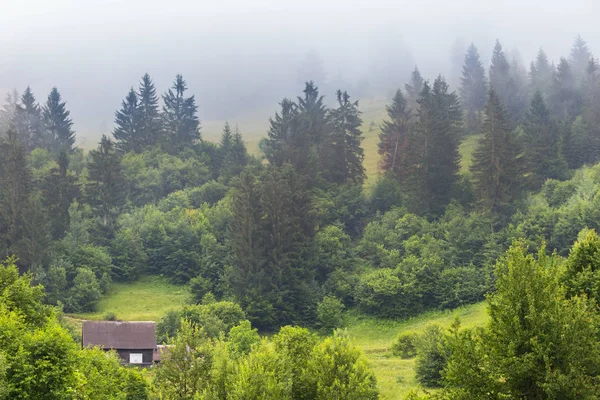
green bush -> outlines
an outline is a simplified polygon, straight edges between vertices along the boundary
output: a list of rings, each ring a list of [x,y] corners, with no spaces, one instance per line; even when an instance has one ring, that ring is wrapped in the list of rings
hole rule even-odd
[[[117,316],[115,312],[109,311],[110,312],[106,312],[103,316],[103,320],[108,321],[115,321],[117,320]]]
[[[422,386],[427,387],[441,387],[442,383],[442,372],[446,366],[448,361],[448,351],[446,342],[446,338],[441,328],[437,325],[430,325],[425,330],[417,342],[417,357],[415,370],[417,379]]]
[[[398,334],[392,346],[392,352],[395,356],[399,356],[404,359],[414,358],[417,354],[417,349],[416,347],[418,339],[418,334],[411,332],[404,332],[399,334]]]
[[[344,326],[344,305],[336,297],[325,296],[322,301],[318,304],[317,311],[317,316],[321,329],[331,332],[335,329],[340,328]]]

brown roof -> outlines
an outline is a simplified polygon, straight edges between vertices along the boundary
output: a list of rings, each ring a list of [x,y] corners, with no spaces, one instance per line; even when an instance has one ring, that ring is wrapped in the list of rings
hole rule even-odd
[[[155,326],[155,322],[133,322],[111,321],[83,321],[82,328],[82,341],[84,347],[93,346],[116,349],[152,349],[156,347]]]

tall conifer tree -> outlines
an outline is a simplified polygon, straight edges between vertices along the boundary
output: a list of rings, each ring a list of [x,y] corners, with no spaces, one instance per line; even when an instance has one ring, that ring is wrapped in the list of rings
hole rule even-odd
[[[163,132],[161,125],[161,119],[159,113],[158,98],[154,84],[150,76],[146,73],[142,78],[137,96],[138,98],[138,108],[139,112],[137,115],[139,119],[137,126],[140,131],[140,138],[145,147],[150,147],[158,145],[163,142],[162,137]]]
[[[358,101],[352,102],[347,92],[338,90],[336,96],[338,103],[338,107],[330,112],[332,128],[331,134],[326,145],[328,149],[324,153],[325,158],[324,163],[327,167],[325,173],[326,178],[332,182],[339,183],[349,182],[362,183],[365,176],[365,171],[363,165],[364,155],[364,151],[361,146],[362,138],[362,133],[360,129],[362,121],[358,107]]]
[[[43,128],[42,121],[41,109],[36,100],[30,88],[28,86],[21,97],[21,103],[16,110],[14,128],[20,141],[24,144],[25,148],[30,151],[36,148],[47,148],[50,142]]]
[[[560,140],[558,129],[544,100],[541,92],[537,91],[533,98],[523,126],[525,133],[524,148],[528,171],[531,175],[531,185],[535,188],[540,188],[547,178],[557,179],[566,179],[567,165],[562,155]]]
[[[585,78],[587,69],[590,61],[592,59],[592,55],[585,40],[579,35],[575,39],[571,50],[570,57],[570,63],[572,66],[573,74],[577,82],[583,82]]]
[[[182,75],[177,75],[172,87],[163,96],[162,126],[166,135],[167,147],[172,152],[178,152],[197,143],[200,139],[200,133],[199,129],[200,125],[197,115],[197,109],[194,96],[187,97],[183,96],[187,88],[186,82],[183,79]]]
[[[388,119],[383,122],[379,135],[378,152],[381,156],[380,168],[386,172],[391,172],[398,179],[402,180],[406,175],[408,171],[406,169],[407,153],[409,149],[408,143],[411,127],[412,114],[401,90],[398,90],[395,95],[390,105],[386,106]]]
[[[481,118],[481,114],[485,106],[486,100],[487,83],[483,66],[480,59],[479,53],[474,44],[471,44],[467,51],[462,71],[461,84],[460,92],[462,105],[466,114],[466,129],[468,133],[476,133],[479,128]]]
[[[540,91],[543,96],[547,97],[551,94],[552,84],[555,74],[555,68],[553,64],[551,64],[544,50],[541,47],[534,63],[532,61],[530,68],[530,76],[531,92],[535,93],[536,91]]]
[[[411,74],[411,78],[409,83],[405,84],[405,89],[407,94],[406,98],[407,104],[410,110],[416,111],[418,107],[418,100],[421,92],[423,89],[424,81],[416,65],[414,70]]]
[[[101,140],[97,149],[90,151],[90,161],[88,165],[89,178],[86,188],[86,196],[96,215],[100,218],[102,225],[106,227],[115,222],[116,217],[120,208],[124,203],[126,198],[126,194],[125,190],[126,186],[122,172],[121,157],[116,151],[114,144],[108,137],[104,135]]]
[[[132,87],[127,96],[122,102],[122,106],[120,110],[115,113],[115,128],[113,132],[117,148],[123,152],[128,152],[133,151],[138,153],[142,151],[145,145],[144,138],[140,125],[140,110],[138,102],[138,96]]]
[[[458,181],[459,163],[458,143],[461,126],[461,113],[458,99],[455,93],[450,93],[448,85],[441,76],[436,79],[432,88],[425,84],[419,102],[418,123],[413,135],[409,139],[409,148],[407,160],[407,166],[409,173],[406,180],[410,208],[414,211],[422,214],[433,215],[441,214],[455,193],[456,185]]]
[[[479,141],[473,157],[473,161],[470,169],[473,175],[475,192],[480,205],[485,211],[497,212],[501,213],[507,211],[506,209],[519,194],[523,171],[519,154],[519,149],[510,127],[510,122],[505,108],[492,88],[489,95],[485,111],[485,116],[482,128],[483,136]]]
[[[48,150],[57,154],[64,148],[71,151],[75,142],[75,134],[72,128],[73,123],[70,117],[70,112],[66,108],[66,102],[62,101],[58,88],[54,87],[49,94],[47,101],[42,110],[43,122],[50,142]]]

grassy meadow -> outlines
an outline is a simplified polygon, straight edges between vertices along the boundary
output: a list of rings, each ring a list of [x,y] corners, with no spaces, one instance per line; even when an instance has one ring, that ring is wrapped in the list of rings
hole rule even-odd
[[[108,293],[98,303],[97,311],[91,313],[79,314],[73,316],[82,319],[102,319],[105,314],[109,312],[115,313],[118,319],[125,320],[148,321],[158,321],[168,310],[181,308],[189,301],[190,295],[186,286],[179,286],[169,283],[166,278],[158,276],[148,276],[132,283],[113,283]]]

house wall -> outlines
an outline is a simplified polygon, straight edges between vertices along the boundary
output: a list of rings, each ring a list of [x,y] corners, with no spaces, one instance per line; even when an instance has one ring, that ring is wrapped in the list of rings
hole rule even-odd
[[[129,364],[130,356],[131,353],[141,353],[142,357],[143,365],[152,364],[153,358],[153,349],[141,349],[143,350],[135,349],[136,350],[128,349],[116,349],[117,353],[124,363]]]

